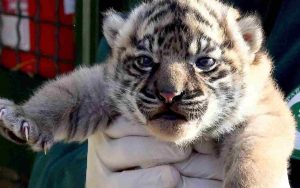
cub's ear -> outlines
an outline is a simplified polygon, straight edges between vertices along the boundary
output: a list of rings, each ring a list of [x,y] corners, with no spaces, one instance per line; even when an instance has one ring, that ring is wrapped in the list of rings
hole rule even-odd
[[[103,33],[110,47],[113,47],[115,43],[115,40],[119,32],[119,30],[123,25],[125,22],[125,18],[123,18],[121,14],[114,11],[115,10],[111,10],[105,13],[104,12],[103,27]]]
[[[251,16],[247,16],[239,18],[237,22],[238,22],[239,27],[244,39],[247,43],[249,45],[250,49],[253,53],[255,53],[260,50],[264,39],[263,38],[263,32],[260,19],[257,16],[253,15],[249,15]]]

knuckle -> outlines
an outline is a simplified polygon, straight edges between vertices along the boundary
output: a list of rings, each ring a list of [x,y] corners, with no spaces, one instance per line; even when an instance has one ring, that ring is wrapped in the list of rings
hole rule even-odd
[[[180,179],[180,175],[178,171],[173,167],[168,165],[165,165],[160,167],[160,178],[162,182],[163,188],[174,188],[177,184]]]
[[[179,146],[174,146],[174,151],[176,155],[173,156],[176,156],[177,160],[183,160],[187,158],[191,154],[192,150],[190,147],[183,148],[177,147]]]
[[[112,149],[109,147],[104,147],[100,149],[102,151],[98,153],[98,154],[104,164],[110,168],[114,169],[118,169],[120,164],[121,163],[122,163],[119,159],[119,157],[115,155],[113,155],[111,154],[116,152],[110,150]],[[118,162],[115,161],[120,161]],[[112,157],[113,156],[115,157]]]

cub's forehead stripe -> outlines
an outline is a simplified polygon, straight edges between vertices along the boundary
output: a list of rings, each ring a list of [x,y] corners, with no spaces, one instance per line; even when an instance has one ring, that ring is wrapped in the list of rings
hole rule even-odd
[[[149,35],[145,35],[142,39],[137,42],[136,48],[139,50],[152,52],[152,47],[154,40],[153,36]]]
[[[172,13],[170,10],[170,6],[165,7],[167,8],[163,8],[160,10],[155,12],[155,14],[150,16],[149,18],[145,20],[146,24],[144,25],[148,25],[154,22],[160,21],[159,20],[160,18]]]
[[[170,3],[166,3],[166,6],[162,7],[157,7],[156,11],[146,11],[146,12],[143,17],[146,20],[142,21],[147,23],[144,25],[151,25],[151,23],[159,21],[159,19],[167,15],[168,14],[173,14],[175,15],[175,19],[178,17],[183,17],[181,16],[187,17],[194,16],[197,21],[202,23],[210,27],[213,27],[214,24],[218,24],[218,22],[212,23],[211,23],[210,19],[204,16],[204,14],[200,14],[202,13],[196,9],[192,7],[187,6],[176,2],[172,2]],[[209,10],[206,11],[210,12]],[[153,9],[153,7],[150,8]]]
[[[199,32],[199,37],[186,41],[189,45],[188,49],[191,55],[192,54],[196,54],[205,53],[213,55],[213,57],[218,58],[222,53],[222,46],[220,46],[214,41],[208,37],[203,34],[200,34]],[[137,50],[144,51],[152,52],[153,47],[154,37],[150,35],[145,35],[141,40],[137,41],[136,46]],[[163,39],[167,40],[168,36]]]
[[[207,2],[203,2],[203,5],[208,12],[209,15],[216,20],[216,22],[220,24],[218,19],[217,12],[214,12],[216,11],[211,8],[213,7],[209,7],[209,5],[205,3]]]
[[[218,45],[211,40],[207,39],[209,38],[199,37],[201,38],[193,39],[189,46],[189,53],[195,55],[203,53],[211,56],[214,58],[218,58],[221,56],[222,52],[222,51]]]
[[[134,45],[136,49],[142,51],[153,52],[154,45],[161,46],[164,41],[168,40],[168,34],[182,35],[191,36],[181,41],[186,43],[187,50],[193,54],[207,53],[211,54],[215,57],[218,57],[222,53],[223,47],[221,44],[224,40],[217,42],[218,37],[213,35],[211,36],[208,32],[212,29],[221,28],[216,14],[207,4],[203,3],[198,4],[199,7],[193,7],[183,2],[179,2],[171,0],[166,0],[162,1],[157,1],[144,7],[146,11],[141,11],[142,15],[138,24],[139,28],[134,36],[135,40]],[[193,35],[199,36],[196,44],[191,45],[193,40]],[[189,23],[201,24],[196,28]],[[161,32],[163,33],[164,37],[157,35]],[[173,33],[177,30],[184,33]]]
[[[189,10],[187,10],[187,13],[192,13],[193,16],[195,16],[196,20],[203,23],[208,26],[211,27],[213,27],[213,24],[208,20],[210,19],[205,18],[204,15],[203,15],[198,11],[192,8],[189,8]],[[188,16],[190,15],[185,15]]]
[[[160,10],[160,8],[165,6],[166,5],[170,4],[172,2],[169,0],[164,0],[160,1],[152,6],[150,6],[148,10],[147,9],[144,15],[144,18],[147,18],[152,15],[155,11]]]

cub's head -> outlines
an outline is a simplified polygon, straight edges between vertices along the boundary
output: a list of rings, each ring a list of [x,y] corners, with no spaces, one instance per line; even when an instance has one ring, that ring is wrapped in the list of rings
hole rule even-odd
[[[103,28],[105,36],[113,51],[108,61],[112,66],[112,75],[110,79],[114,81],[111,97],[118,102],[120,110],[129,117],[133,118],[143,124],[156,136],[162,139],[179,143],[189,142],[203,134],[217,136],[221,133],[233,129],[235,125],[243,121],[249,107],[255,102],[255,97],[262,84],[253,84],[256,77],[260,79],[255,81],[264,82],[269,76],[269,65],[259,69],[262,40],[262,31],[258,19],[253,15],[242,16],[233,8],[212,0],[156,0],[139,5],[126,18],[113,11],[108,12],[104,21]],[[253,71],[257,74],[253,77]]]

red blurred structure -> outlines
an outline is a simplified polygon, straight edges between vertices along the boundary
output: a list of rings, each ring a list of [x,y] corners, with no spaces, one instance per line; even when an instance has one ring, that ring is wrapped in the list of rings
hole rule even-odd
[[[2,52],[0,56],[0,63],[6,67],[15,70],[19,70],[30,75],[35,75],[37,74],[43,77],[52,78],[58,74],[67,72],[73,69],[75,60],[75,36],[73,24],[74,20],[74,12],[68,10],[67,0],[53,0],[49,1],[43,0],[0,0],[2,4],[2,8],[0,10],[0,14],[2,22],[0,30],[2,38]]]

